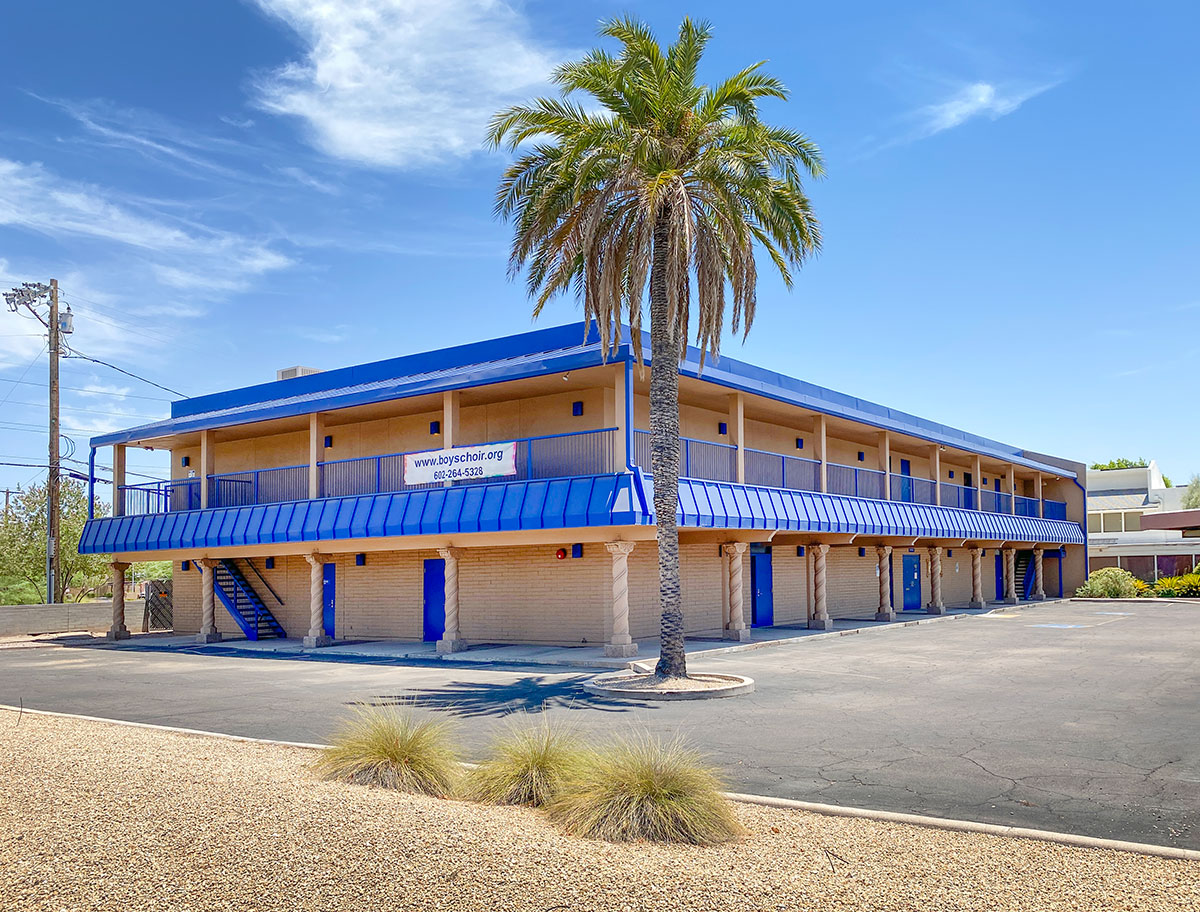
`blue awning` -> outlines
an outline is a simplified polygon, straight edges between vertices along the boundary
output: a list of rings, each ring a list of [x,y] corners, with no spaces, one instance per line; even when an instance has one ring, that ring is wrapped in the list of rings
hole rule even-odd
[[[84,528],[80,553],[107,553],[236,547],[277,543],[317,542],[397,536],[640,525],[653,525],[652,482],[639,472],[501,483],[91,520]],[[682,528],[745,529],[1061,544],[1085,544],[1085,533],[1078,523],[953,508],[883,501],[727,483],[681,479],[679,521]]]

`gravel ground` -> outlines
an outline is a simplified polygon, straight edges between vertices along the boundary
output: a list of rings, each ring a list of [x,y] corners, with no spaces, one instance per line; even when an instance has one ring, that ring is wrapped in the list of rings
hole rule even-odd
[[[742,842],[714,848],[609,845],[566,837],[531,811],[426,799],[313,779],[305,767],[313,755],[301,749],[242,743],[104,724],[0,711],[0,906],[15,910],[505,910],[653,910],[1029,910],[1194,910],[1200,906],[1200,866],[1195,863],[739,805],[738,814],[751,833]]]

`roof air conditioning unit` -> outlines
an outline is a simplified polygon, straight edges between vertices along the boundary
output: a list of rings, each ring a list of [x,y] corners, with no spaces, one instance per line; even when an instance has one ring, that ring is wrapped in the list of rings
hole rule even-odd
[[[276,375],[277,381],[286,380],[309,375],[319,373],[321,369],[303,366],[295,366],[277,370]]]

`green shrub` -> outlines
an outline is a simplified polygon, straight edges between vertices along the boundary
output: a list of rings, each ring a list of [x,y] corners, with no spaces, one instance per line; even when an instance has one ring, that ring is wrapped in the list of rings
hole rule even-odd
[[[743,832],[734,814],[731,803],[719,793],[721,785],[716,772],[678,738],[665,743],[655,736],[643,734],[625,737],[587,756],[577,773],[548,807],[551,818],[575,835],[617,842],[642,841],[711,844],[732,840]]]
[[[467,774],[464,796],[473,800],[497,804],[544,806],[561,791],[564,782],[577,776],[586,754],[578,737],[552,722],[543,714],[537,722],[524,721],[512,725],[493,741],[484,760]]]
[[[1170,598],[1200,598],[1200,574],[1190,573],[1182,576],[1161,577],[1154,585],[1155,592],[1159,597]]]
[[[449,723],[439,720],[418,720],[409,708],[367,707],[357,709],[314,764],[315,771],[324,778],[442,797],[450,794],[461,773],[459,756],[451,740]]]
[[[1134,585],[1137,597],[1141,597],[1150,598],[1155,597],[1156,593],[1152,585],[1139,578],[1134,577]]]
[[[1083,598],[1132,598],[1137,596],[1136,580],[1128,571],[1114,567],[1100,568],[1090,573],[1085,583],[1076,590],[1076,596]]]

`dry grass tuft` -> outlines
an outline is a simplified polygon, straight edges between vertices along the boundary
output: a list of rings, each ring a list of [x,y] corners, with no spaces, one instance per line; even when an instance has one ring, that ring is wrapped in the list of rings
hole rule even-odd
[[[523,720],[510,726],[493,741],[483,762],[468,773],[464,795],[472,800],[503,805],[545,806],[560,792],[564,783],[577,775],[585,759],[585,751],[577,735],[551,722],[544,714],[536,721]]]
[[[731,803],[719,793],[721,784],[716,772],[678,738],[665,742],[653,735],[643,734],[624,738],[587,756],[577,775],[572,777],[558,796],[547,806],[551,817],[572,834],[616,842],[644,840],[675,843],[714,844],[732,840],[745,832],[735,817]]]
[[[451,739],[451,725],[443,720],[418,720],[409,708],[381,707],[363,707],[357,709],[314,764],[314,769],[322,778],[343,781],[441,797],[449,796],[461,774],[459,755]]]

